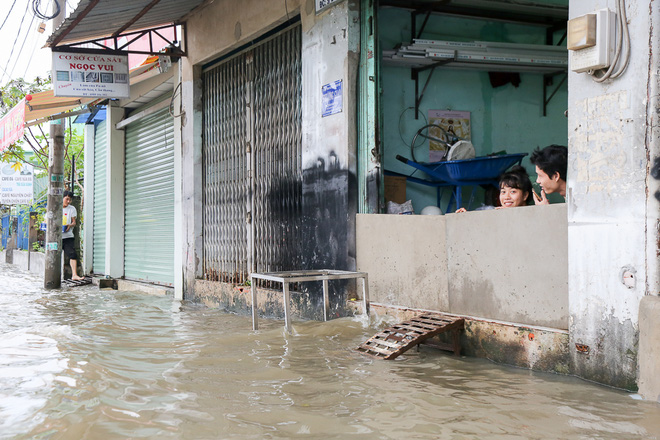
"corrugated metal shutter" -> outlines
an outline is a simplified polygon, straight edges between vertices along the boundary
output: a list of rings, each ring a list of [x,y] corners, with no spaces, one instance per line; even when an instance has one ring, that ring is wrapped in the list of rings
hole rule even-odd
[[[172,284],[174,280],[174,139],[173,120],[166,108],[126,126],[125,218],[125,278],[168,284]]]
[[[106,196],[107,192],[106,183],[107,144],[106,127],[106,121],[101,121],[95,128],[94,159],[94,197],[93,220],[93,272],[96,274],[105,274],[106,227]]]

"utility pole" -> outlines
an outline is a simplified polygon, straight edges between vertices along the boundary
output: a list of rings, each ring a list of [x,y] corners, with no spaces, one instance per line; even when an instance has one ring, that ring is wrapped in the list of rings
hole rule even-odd
[[[56,289],[61,288],[62,267],[61,261],[62,247],[63,190],[64,186],[64,131],[61,120],[50,121],[50,133],[51,141],[49,152],[48,175],[49,173],[46,220],[47,224],[46,237],[44,285],[44,289]],[[56,1],[52,4],[54,14],[60,6],[60,13],[54,17],[52,24],[54,32],[64,20],[66,1]]]
[[[61,120],[50,122],[50,132],[51,142],[49,150],[49,186],[48,190],[46,219],[47,223],[46,238],[45,263],[44,285],[45,289],[57,289],[61,287],[62,220],[64,177],[64,134]]]

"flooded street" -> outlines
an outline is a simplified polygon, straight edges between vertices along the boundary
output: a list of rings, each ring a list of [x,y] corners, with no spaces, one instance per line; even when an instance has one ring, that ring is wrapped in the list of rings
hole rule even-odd
[[[96,286],[57,291],[43,291],[41,279],[0,263],[0,439],[264,439],[268,438],[458,439],[660,439],[660,404],[635,400],[631,394],[591,384],[579,379],[499,366],[482,359],[459,358],[431,349],[413,350],[394,361],[373,360],[352,350],[380,328],[357,319],[342,319],[329,322],[294,322],[295,336],[284,334],[282,321],[262,320],[259,332],[252,332],[250,319],[146,294],[97,290]]]

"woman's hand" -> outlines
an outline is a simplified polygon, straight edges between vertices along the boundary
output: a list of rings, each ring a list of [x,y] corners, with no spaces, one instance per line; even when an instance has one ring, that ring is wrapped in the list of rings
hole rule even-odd
[[[545,191],[542,188],[540,197],[534,190],[532,191],[535,204],[536,205],[548,205],[549,203],[548,199],[547,199]]]
[[[464,207],[458,209],[454,212],[456,213],[460,213],[467,212],[466,208],[462,208]]]

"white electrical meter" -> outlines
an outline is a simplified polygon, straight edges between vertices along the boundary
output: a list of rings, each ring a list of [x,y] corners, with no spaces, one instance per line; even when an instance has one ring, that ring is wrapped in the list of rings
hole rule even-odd
[[[583,72],[606,68],[612,63],[615,49],[615,22],[616,14],[608,9],[603,9],[569,20],[568,25],[568,38],[567,47],[570,52],[569,63],[570,69],[575,72]]]

